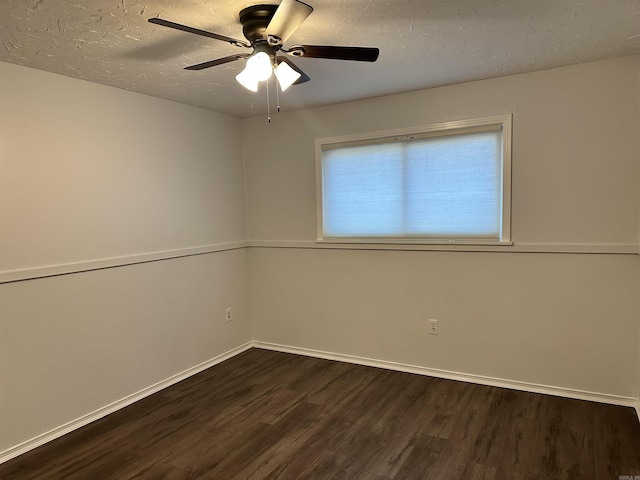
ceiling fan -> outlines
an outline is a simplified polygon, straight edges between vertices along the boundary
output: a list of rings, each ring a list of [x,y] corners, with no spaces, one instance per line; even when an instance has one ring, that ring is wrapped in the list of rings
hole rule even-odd
[[[246,41],[233,38],[158,18],[152,18],[147,21],[151,23],[223,41],[238,47],[252,49],[252,53],[240,53],[186,67],[185,70],[200,70],[242,59],[247,59],[246,67],[235,79],[249,90],[257,91],[259,82],[267,80],[274,72],[282,91],[292,85],[306,82],[311,79],[286,56],[276,55],[281,52],[289,56],[372,62],[378,60],[379,48],[367,47],[311,45],[294,45],[286,49],[284,44],[312,12],[314,8],[298,0],[283,0],[279,5],[261,4],[248,7],[240,11],[239,18]]]

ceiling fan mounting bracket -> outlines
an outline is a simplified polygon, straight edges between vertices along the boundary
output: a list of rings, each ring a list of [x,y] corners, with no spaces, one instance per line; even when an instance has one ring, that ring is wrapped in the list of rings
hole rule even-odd
[[[267,4],[260,4],[247,7],[239,12],[239,19],[243,29],[243,34],[253,45],[253,42],[259,39],[263,39],[264,33],[276,10],[279,5]]]

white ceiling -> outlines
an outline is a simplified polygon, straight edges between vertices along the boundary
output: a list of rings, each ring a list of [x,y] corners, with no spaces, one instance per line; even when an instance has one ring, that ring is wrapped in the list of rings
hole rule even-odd
[[[292,87],[280,98],[283,109],[296,109],[560,66],[640,52],[640,0],[306,0],[316,9],[286,44],[378,46],[381,53],[376,63],[300,58],[294,62],[312,78],[310,82]],[[233,78],[243,67],[243,60],[200,71],[185,71],[182,67],[245,51],[229,44],[147,23],[147,19],[156,16],[243,40],[237,12],[253,3],[280,3],[276,1],[199,0],[0,0],[0,60],[75,77],[242,117],[266,112],[265,90],[255,94],[242,88]]]

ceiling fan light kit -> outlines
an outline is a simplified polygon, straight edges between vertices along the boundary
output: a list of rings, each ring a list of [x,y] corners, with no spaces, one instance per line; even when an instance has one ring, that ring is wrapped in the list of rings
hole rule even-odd
[[[238,13],[243,33],[247,41],[240,40],[158,18],[148,19],[151,23],[225,42],[240,48],[251,48],[253,52],[233,55],[185,67],[186,70],[200,70],[247,58],[246,67],[236,76],[236,80],[250,91],[257,92],[260,82],[267,82],[274,72],[281,90],[285,91],[289,86],[307,82],[311,79],[287,57],[277,54],[281,52],[291,57],[302,57],[371,62],[375,62],[379,54],[379,48],[365,47],[306,45],[294,45],[288,49],[284,48],[284,44],[312,12],[312,7],[298,0],[284,0],[278,5],[269,4],[249,6]]]

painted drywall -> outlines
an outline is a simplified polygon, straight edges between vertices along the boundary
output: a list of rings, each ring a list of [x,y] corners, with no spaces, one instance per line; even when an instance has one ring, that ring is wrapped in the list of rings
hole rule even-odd
[[[238,119],[154,98],[0,62],[0,271],[23,270],[28,278],[29,271],[45,266],[90,262],[107,258],[126,263],[154,252],[241,243],[246,239],[243,170]],[[245,248],[0,285],[0,453],[249,342],[251,333],[247,303],[248,273]],[[225,322],[224,310],[233,307],[233,322]]]
[[[83,81],[73,82],[67,77],[0,62],[0,124],[2,167],[0,180],[0,271],[29,268],[244,240],[245,232],[243,175],[238,120],[208,111]]]
[[[637,254],[611,255],[613,251],[637,252],[640,197],[640,119],[637,101],[640,57],[636,56],[275,115],[270,125],[261,116],[243,120],[249,238],[254,244],[279,248],[252,248],[250,255],[251,313],[255,340],[460,372],[627,397],[636,397],[639,305],[637,299],[639,279]],[[514,247],[504,247],[504,253],[454,252],[402,252],[317,249],[314,139],[496,115],[513,113],[513,169],[512,228]],[[527,247],[549,252],[578,251],[586,243],[598,254],[506,253]],[[427,335],[426,319],[440,319],[440,336]]]

